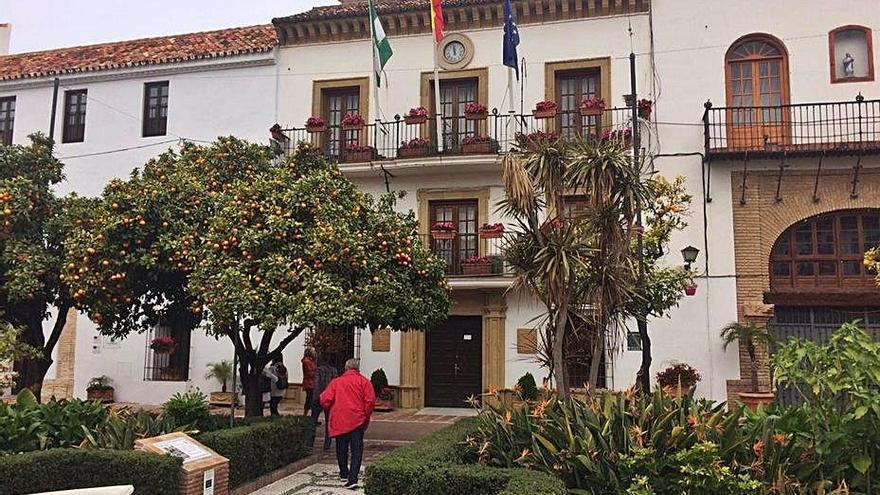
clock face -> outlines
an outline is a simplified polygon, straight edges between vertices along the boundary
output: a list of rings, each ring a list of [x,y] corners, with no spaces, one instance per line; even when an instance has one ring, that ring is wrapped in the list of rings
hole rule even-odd
[[[462,61],[465,57],[466,53],[466,49],[463,43],[459,41],[452,41],[445,45],[443,52],[444,57],[448,63],[456,64]]]

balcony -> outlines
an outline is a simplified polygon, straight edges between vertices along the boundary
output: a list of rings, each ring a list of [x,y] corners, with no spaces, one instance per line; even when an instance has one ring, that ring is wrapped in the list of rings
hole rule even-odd
[[[515,147],[518,138],[531,135],[533,139],[541,138],[539,132],[555,132],[562,135],[584,134],[607,140],[628,140],[632,112],[630,108],[604,109],[600,115],[582,116],[578,110],[571,112],[558,112],[553,119],[537,119],[532,115],[512,114],[493,109],[484,119],[472,120],[462,117],[427,116],[422,123],[410,123],[398,114],[393,120],[368,122],[359,129],[344,128],[338,125],[327,125],[317,129],[295,127],[273,131],[273,145],[288,153],[299,141],[309,142],[321,148],[328,157],[343,164],[349,168],[377,161],[399,161],[422,162],[427,158],[462,157],[477,155],[491,156],[507,152]],[[436,122],[440,122],[444,142],[441,150],[436,141]]]
[[[446,274],[450,284],[454,288],[485,288],[489,286],[505,287],[509,285],[513,270],[503,262],[503,238],[482,238],[479,233],[463,234],[451,234],[452,238],[440,238],[434,234],[420,235],[421,241],[441,259],[446,262]]]
[[[836,156],[880,154],[880,100],[865,100],[860,96],[853,101],[810,103],[760,107],[714,107],[708,101],[703,118],[706,156],[713,159],[725,159],[770,158],[788,156]]]

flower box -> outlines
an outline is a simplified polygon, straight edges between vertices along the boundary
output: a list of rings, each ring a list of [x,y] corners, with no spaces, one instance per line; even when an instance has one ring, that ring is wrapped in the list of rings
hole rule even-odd
[[[87,389],[87,400],[92,401],[103,402],[114,402],[114,388],[109,388],[107,389]]]
[[[454,231],[440,230],[431,230],[431,235],[433,239],[440,240],[451,240],[455,238],[458,232]]]
[[[492,273],[492,267],[491,262],[480,262],[476,263],[462,263],[462,273],[465,275],[487,275]]]
[[[556,117],[557,109],[550,109],[540,110],[534,109],[533,114],[534,118],[539,119],[550,119]]]
[[[424,124],[427,120],[427,115],[405,115],[404,118],[405,123],[410,125],[419,124]]]
[[[233,400],[234,396],[232,392],[210,392],[209,404],[214,405],[231,405]]]
[[[462,153],[467,154],[487,154],[491,153],[491,142],[487,141],[486,142],[464,143],[462,146]]]
[[[343,162],[348,163],[356,163],[367,162],[371,161],[372,155],[372,150],[368,150],[350,151],[346,150],[343,154]]]
[[[319,133],[324,132],[328,129],[327,128],[326,124],[323,124],[319,125],[310,125],[312,126],[307,125],[305,130],[309,133]]]
[[[604,107],[585,107],[581,106],[580,109],[580,114],[583,116],[597,116],[601,115],[604,111]]]
[[[484,120],[486,119],[488,115],[488,111],[483,111],[481,112],[465,113],[465,118],[468,120]]]
[[[494,224],[485,224],[480,227],[479,233],[480,237],[484,239],[501,238],[504,232],[504,225],[501,223]]]
[[[365,125],[364,123],[353,123],[349,124],[342,124],[342,129],[346,131],[359,131],[363,129]]]
[[[582,100],[580,107],[580,112],[582,116],[596,116],[601,115],[604,111],[606,106],[605,99],[598,97],[590,97]]]
[[[428,147],[426,144],[425,146],[413,147],[403,147],[399,148],[398,153],[398,158],[406,158],[423,157],[428,155]]]
[[[466,119],[471,120],[481,120],[486,119],[488,115],[488,111],[487,107],[479,103],[475,102],[470,102],[465,105],[464,111]]]

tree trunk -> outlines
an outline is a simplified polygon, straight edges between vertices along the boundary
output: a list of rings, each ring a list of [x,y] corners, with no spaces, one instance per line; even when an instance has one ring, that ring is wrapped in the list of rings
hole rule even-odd
[[[599,376],[600,368],[605,346],[605,331],[598,331],[592,349],[590,361],[590,376],[589,374],[590,385],[596,389],[599,389]]]
[[[747,344],[747,351],[749,356],[751,368],[750,371],[751,393],[757,393],[759,385],[758,380],[756,350],[754,345],[750,340]]]
[[[639,370],[636,377],[635,389],[637,392],[649,394],[651,390],[651,381],[650,370],[652,362],[651,340],[647,330],[646,315],[637,319],[637,324],[641,345],[641,362]]]
[[[52,349],[45,349],[45,339],[42,321],[42,313],[37,314],[29,308],[25,308],[24,314],[9,321],[15,326],[24,327],[23,331],[19,338],[20,341],[40,351],[44,357],[18,360],[13,363],[13,371],[17,373],[16,381],[12,391],[15,395],[26,388],[31,390],[38,401],[41,401],[42,384],[46,374],[52,362],[51,357]]]
[[[556,382],[557,391],[559,398],[564,399],[569,397],[570,391],[567,374],[567,367],[565,362],[564,349],[565,338],[568,325],[567,304],[562,304],[563,307],[558,310],[554,323],[555,327],[552,353],[554,378]]]
[[[263,403],[262,394],[260,390],[260,374],[256,375],[248,373],[241,376],[242,382],[242,388],[245,394],[245,415],[248,417],[257,417],[263,415]]]

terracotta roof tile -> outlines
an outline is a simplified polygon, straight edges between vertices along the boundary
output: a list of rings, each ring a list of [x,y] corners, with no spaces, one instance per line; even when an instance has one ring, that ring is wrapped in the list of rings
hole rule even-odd
[[[222,57],[270,51],[277,43],[276,32],[271,24],[212,31],[108,43],[35,52],[0,56],[0,81],[41,77],[80,72],[85,72]]]
[[[368,3],[364,2],[335,5],[315,7],[308,11],[290,16],[272,19],[273,25],[282,22],[293,22],[310,20],[333,19],[364,16],[368,15]],[[418,11],[428,11],[430,3],[426,0],[378,0],[377,5],[378,14]],[[443,9],[458,7],[494,4],[501,4],[500,0],[443,0]]]

